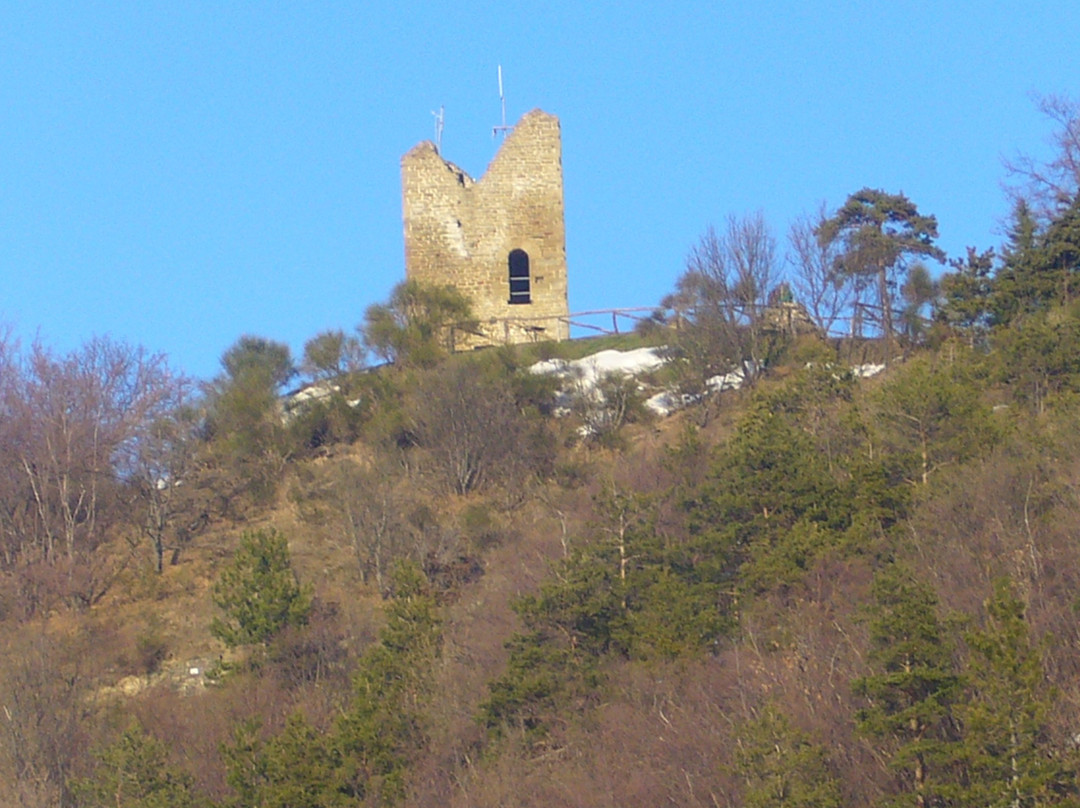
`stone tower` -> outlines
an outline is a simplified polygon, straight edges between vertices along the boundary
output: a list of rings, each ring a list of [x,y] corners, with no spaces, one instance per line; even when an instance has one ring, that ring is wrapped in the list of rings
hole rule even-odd
[[[424,283],[453,286],[470,298],[481,333],[458,336],[458,347],[569,338],[569,323],[560,128],[557,117],[535,109],[518,122],[480,179],[474,180],[460,168],[442,158],[432,142],[420,143],[401,158],[406,278]]]

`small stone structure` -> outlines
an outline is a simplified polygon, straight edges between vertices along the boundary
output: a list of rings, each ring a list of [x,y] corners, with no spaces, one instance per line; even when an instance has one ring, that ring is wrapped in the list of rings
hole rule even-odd
[[[567,280],[560,126],[557,118],[538,109],[527,113],[514,127],[481,178],[474,180],[457,166],[443,159],[432,142],[424,141],[405,154],[401,160],[406,278],[435,285],[451,285],[470,298],[479,329],[455,332],[455,346],[460,349],[484,345],[565,339],[569,337]]]

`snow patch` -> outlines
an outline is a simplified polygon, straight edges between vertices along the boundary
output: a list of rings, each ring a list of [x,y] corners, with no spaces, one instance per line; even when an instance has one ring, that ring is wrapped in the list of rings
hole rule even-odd
[[[586,384],[593,386],[608,374],[616,373],[635,376],[652,371],[663,365],[666,361],[663,357],[664,348],[643,348],[626,351],[607,349],[578,360],[569,361],[560,359],[547,360],[530,366],[529,371],[539,375],[547,374],[580,379]]]
[[[340,391],[340,387],[335,383],[327,381],[318,381],[310,384],[285,395],[286,407],[291,408],[309,402],[323,400]]]
[[[679,393],[673,390],[667,390],[655,394],[644,402],[644,406],[656,414],[662,416],[667,416],[698,401],[700,396]],[[740,389],[745,378],[741,371],[734,371],[727,374],[714,376],[706,381],[706,387],[711,392]]]
[[[584,396],[598,401],[601,397],[597,386],[608,375],[615,374],[634,378],[653,371],[665,364],[667,348],[662,346],[624,351],[608,349],[577,360],[552,359],[536,363],[528,368],[530,372],[540,375],[554,375],[567,382],[566,387],[557,395],[555,415],[568,415],[573,398]],[[655,393],[644,401],[645,408],[660,416],[667,416],[698,401],[700,396],[680,393],[669,388]],[[705,382],[710,394],[741,388],[746,377],[741,369],[729,373],[715,376]],[[885,364],[864,364],[851,367],[851,373],[857,378],[868,378],[885,371]]]
[[[556,415],[567,415],[574,396],[583,396],[598,400],[600,396],[598,386],[605,377],[616,375],[636,378],[659,368],[666,363],[666,346],[623,351],[609,349],[575,360],[552,359],[536,363],[528,368],[530,372],[541,375],[554,375],[569,382],[568,389],[561,390],[556,402]],[[666,416],[696,402],[700,397],[681,393],[674,390],[664,390],[651,395],[644,403],[649,410],[661,416]],[[706,381],[707,390],[712,393],[741,388],[744,380],[743,371],[737,370],[729,373],[715,376]]]
[[[884,371],[886,367],[884,364],[864,364],[855,366],[852,369],[853,375],[858,378],[868,378],[876,375]]]
[[[528,368],[529,372],[540,375],[552,375],[564,380],[566,386],[556,395],[554,415],[561,417],[569,414],[574,400],[586,399],[597,405],[603,405],[603,395],[598,388],[606,377],[615,376],[636,378],[662,366],[666,361],[663,347],[634,349],[627,351],[607,349],[577,360],[552,359],[536,363]]]

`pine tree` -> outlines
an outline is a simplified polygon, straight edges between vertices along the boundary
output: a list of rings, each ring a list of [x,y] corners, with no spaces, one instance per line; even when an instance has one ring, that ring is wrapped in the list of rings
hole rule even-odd
[[[311,608],[310,588],[299,585],[291,566],[287,542],[283,535],[272,529],[247,532],[242,535],[239,548],[231,562],[222,572],[212,589],[213,602],[222,610],[223,616],[214,619],[210,627],[211,633],[230,647],[251,644],[267,645],[278,632],[287,626],[305,624]]]
[[[288,345],[249,335],[242,337],[223,354],[220,361],[224,372],[205,388],[207,408],[203,430],[215,461],[258,501],[268,502],[276,490],[284,464],[292,449],[288,432],[282,419],[279,390],[296,374]]]
[[[1039,230],[1030,211],[1022,201],[1015,207],[1009,234],[1009,242],[1003,250],[1004,265],[994,283],[993,306],[996,323],[1010,323],[1022,316],[1045,311],[1056,305],[1067,305],[1075,300],[1080,289],[1080,198],[1076,198],[1054,218],[1044,230]]]
[[[426,743],[425,713],[428,703],[431,666],[441,647],[441,623],[435,601],[420,570],[412,564],[402,564],[393,575],[394,599],[388,610],[388,620],[380,635],[380,642],[363,655],[355,676],[353,701],[336,723],[328,741],[338,765],[328,785],[336,794],[372,805],[392,805],[403,797],[408,766],[422,751]]]
[[[992,320],[992,276],[995,265],[995,254],[992,248],[979,253],[974,247],[967,247],[966,260],[952,259],[949,264],[953,271],[946,274],[940,280],[941,303],[934,315],[936,320],[967,335],[969,347],[975,347],[983,342]]]
[[[204,804],[194,792],[191,776],[168,763],[166,747],[138,725],[132,725],[115,742],[100,753],[98,767],[93,778],[77,782],[73,786],[80,805],[89,808],[195,808]]]
[[[455,349],[455,331],[466,333],[476,329],[469,299],[452,286],[422,284],[415,281],[404,281],[393,288],[388,304],[374,304],[367,309],[361,331],[364,346],[377,356],[393,364],[420,367],[433,366],[448,353]]]
[[[964,727],[963,760],[967,770],[966,785],[960,792],[962,804],[1006,808],[1027,808],[1080,804],[1075,767],[1066,761],[1071,752],[1052,746],[1047,729],[1056,694],[1047,684],[1038,649],[1031,644],[1023,604],[1016,596],[1009,580],[999,579],[987,604],[988,622],[983,629],[970,633],[967,640],[973,652],[968,673],[969,693],[956,712]]]
[[[739,587],[749,593],[782,588],[796,582],[822,550],[831,545],[850,524],[851,504],[828,466],[828,460],[789,408],[800,408],[804,405],[785,391],[781,394],[761,394],[749,409],[695,499],[692,515],[711,539],[717,559],[739,567]]]
[[[227,781],[235,794],[226,804],[230,808],[342,808],[352,802],[330,787],[337,762],[323,735],[315,730],[300,713],[290,715],[281,731],[265,742],[258,737],[258,722],[246,722],[236,728],[232,744],[224,746],[221,751],[227,770]]]
[[[1037,301],[1031,297],[1030,279],[1035,273],[1039,260],[1037,247],[1040,236],[1039,226],[1032,211],[1022,198],[1014,206],[1006,234],[1008,239],[1002,250],[1003,265],[994,279],[991,304],[994,325],[1006,324],[1019,315],[1037,309]]]
[[[938,235],[936,217],[921,215],[914,204],[902,194],[888,194],[880,190],[865,188],[851,195],[833,217],[822,222],[817,233],[820,243],[843,245],[837,261],[839,271],[852,277],[876,280],[878,298],[881,310],[881,326],[886,339],[891,340],[893,333],[892,287],[896,285],[896,276],[902,274],[906,258],[929,257],[942,262],[945,253],[933,243]]]
[[[1054,396],[1065,391],[1080,389],[1080,314],[1074,306],[1030,314],[997,332],[994,341],[1001,379],[1012,386],[1017,397],[1030,403],[1037,412],[1042,413]]]
[[[842,804],[838,781],[829,769],[826,751],[820,744],[813,743],[809,736],[792,727],[785,716],[771,705],[767,705],[754,720],[742,725],[735,753],[735,770],[745,783],[743,804],[749,808],[839,808]]]
[[[867,706],[856,715],[859,731],[882,742],[883,748],[898,779],[897,805],[931,806],[939,804],[951,780],[948,764],[956,738],[951,708],[961,689],[961,680],[953,664],[952,649],[937,614],[937,600],[928,587],[894,565],[877,574],[873,586],[873,610],[870,624],[871,642],[869,657],[877,670],[853,682],[854,692],[867,698]]]
[[[430,671],[441,644],[441,625],[436,606],[421,572],[413,565],[402,565],[393,573],[394,597],[379,641],[362,655],[355,675],[353,698],[327,732],[319,732],[301,714],[292,715],[283,729],[268,740],[260,741],[257,725],[247,724],[237,727],[232,744],[222,750],[234,796],[229,804],[235,808],[340,808],[357,805],[388,806],[399,802],[405,794],[405,779],[412,761],[423,752],[426,741],[425,715],[428,706]]]
[[[960,362],[945,364],[926,358],[916,358],[907,363],[902,371],[881,387],[876,399],[877,413],[886,438],[911,461],[918,481],[925,485],[935,470],[946,464],[971,457],[993,445],[998,437],[996,425],[991,419],[991,410],[980,401],[978,389],[965,376],[966,366]]]

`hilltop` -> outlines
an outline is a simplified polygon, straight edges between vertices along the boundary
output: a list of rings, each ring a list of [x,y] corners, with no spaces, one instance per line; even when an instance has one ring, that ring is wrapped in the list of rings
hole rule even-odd
[[[863,188],[834,214],[799,232],[806,252],[796,277],[781,278],[771,234],[759,215],[704,233],[675,289],[632,335],[454,351],[456,333],[470,325],[468,304],[455,289],[406,283],[368,312],[357,336],[328,331],[309,341],[299,371],[319,394],[282,401],[298,370],[286,346],[248,334],[223,353],[221,375],[200,387],[171,373],[164,358],[102,338],[68,354],[0,343],[0,643],[0,801],[27,806],[661,805],[1076,805],[1080,756],[1080,637],[1075,618],[1080,571],[1077,417],[1080,413],[1080,201],[1039,217],[1021,204],[1002,255],[972,250],[936,280],[921,261],[941,259],[934,221],[901,196]]]

